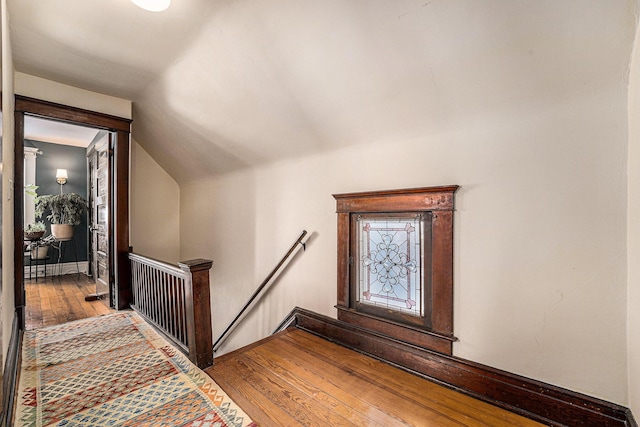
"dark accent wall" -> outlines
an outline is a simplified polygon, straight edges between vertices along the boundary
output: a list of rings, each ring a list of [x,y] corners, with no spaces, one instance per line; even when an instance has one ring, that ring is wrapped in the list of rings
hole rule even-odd
[[[56,169],[67,169],[68,175],[68,182],[62,186],[64,194],[77,193],[87,200],[87,173],[86,148],[77,147],[34,141],[29,141],[43,153],[37,157],[36,166],[36,182],[38,195],[55,194],[60,194],[60,186],[56,181]],[[75,262],[73,247],[75,247],[78,261],[88,261],[88,225],[86,214],[80,225],[75,226],[73,240],[64,244],[64,256],[61,262]],[[47,234],[50,234],[50,224],[44,217],[40,219],[47,226]],[[49,256],[54,260],[58,253],[49,248]]]

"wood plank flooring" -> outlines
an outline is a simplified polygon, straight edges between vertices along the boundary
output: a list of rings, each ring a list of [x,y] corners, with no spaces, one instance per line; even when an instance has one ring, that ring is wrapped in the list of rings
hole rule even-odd
[[[88,302],[84,300],[85,295],[95,293],[95,284],[92,279],[83,274],[71,274],[59,276],[47,276],[46,281],[39,277],[37,282],[33,280],[25,280],[26,302],[25,325],[28,330],[59,324],[109,313],[113,311],[102,301],[94,301]]]
[[[265,340],[215,359],[214,366],[205,370],[245,412],[261,426],[505,426],[540,426],[541,424],[454,391],[297,329],[289,329]]]

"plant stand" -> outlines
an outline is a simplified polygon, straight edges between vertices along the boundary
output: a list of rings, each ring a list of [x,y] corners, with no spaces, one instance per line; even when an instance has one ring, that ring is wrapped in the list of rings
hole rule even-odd
[[[79,266],[77,257],[77,253],[74,240],[70,239],[71,240],[64,240],[56,241],[56,243],[52,244],[53,248],[58,250],[57,265],[57,275],[60,276],[62,275],[62,261],[64,257],[65,249],[67,244],[71,242],[71,249],[73,250],[74,260],[75,258],[76,268],[77,274],[79,274]]]
[[[34,258],[31,256],[29,256],[29,280],[33,279],[32,278],[32,265],[35,265],[36,269],[35,275],[35,279],[36,283],[38,280],[38,265],[43,263],[44,267],[44,279],[46,282],[47,270],[47,262],[50,258],[51,257],[47,256],[43,258]]]

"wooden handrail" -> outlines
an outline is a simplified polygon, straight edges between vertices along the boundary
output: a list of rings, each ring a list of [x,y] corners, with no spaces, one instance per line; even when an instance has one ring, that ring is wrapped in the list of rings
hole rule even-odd
[[[308,232],[304,229],[303,231],[280,261],[263,281],[234,318],[228,325],[220,336],[215,342],[213,346],[213,352],[215,353],[222,344],[235,324],[242,316],[247,309],[268,283],[271,279],[291,255],[299,244],[306,250],[306,243],[301,242]]]
[[[199,367],[205,368],[213,364],[211,317],[209,279],[209,271],[212,266],[212,260],[198,259],[180,262],[177,266],[134,253],[129,253],[131,268],[131,281],[133,296],[131,307],[150,323],[183,352]]]

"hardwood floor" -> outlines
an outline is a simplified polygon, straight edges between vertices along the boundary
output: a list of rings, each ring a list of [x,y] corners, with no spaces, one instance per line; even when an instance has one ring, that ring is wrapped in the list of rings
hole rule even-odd
[[[46,281],[40,276],[37,282],[33,280],[25,280],[26,304],[25,326],[27,330],[49,326],[100,315],[112,312],[103,301],[94,301],[88,302],[84,300],[84,296],[95,292],[95,284],[92,279],[83,274],[70,274],[59,276],[47,276]]]
[[[214,366],[205,370],[245,412],[261,426],[517,426],[540,426],[541,424],[423,379],[300,330],[291,328],[258,343],[216,358]]]

